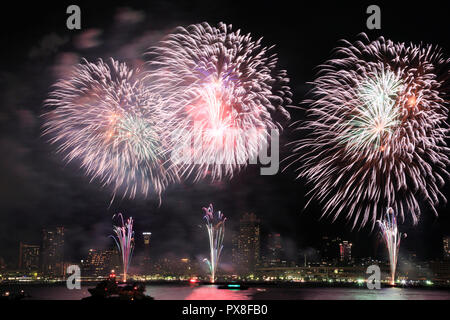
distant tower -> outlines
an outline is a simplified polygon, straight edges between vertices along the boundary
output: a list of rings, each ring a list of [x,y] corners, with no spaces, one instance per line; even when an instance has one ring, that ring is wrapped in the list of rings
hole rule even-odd
[[[39,263],[40,247],[37,245],[31,245],[20,242],[19,253],[19,264],[18,266],[20,270],[31,271],[35,271],[39,270]]]
[[[110,269],[115,271],[120,269],[120,264],[121,264],[120,260],[120,256],[119,252],[117,248],[111,248],[113,249],[106,250],[107,260],[108,261],[107,264]]]
[[[328,236],[323,236],[321,242],[321,248],[320,250],[321,258],[323,262],[327,262],[330,260],[331,250],[331,242]]]
[[[343,262],[347,263],[351,261],[351,255],[352,243],[351,243],[347,241],[342,241],[339,246],[340,252],[340,261]]]
[[[254,213],[245,213],[240,221],[239,232],[235,243],[236,247],[234,251],[233,261],[237,269],[243,273],[246,273],[254,271],[259,262],[260,252],[260,221]]]
[[[0,271],[3,271],[6,267],[6,265],[4,260],[1,256],[0,259]]]
[[[144,272],[148,273],[150,270],[151,263],[150,254],[150,244],[151,232],[143,232],[142,235],[143,235],[144,245],[144,251],[143,262]]]
[[[83,267],[83,275],[94,276],[96,277],[101,276],[105,276],[105,272],[104,268],[105,262],[105,258],[102,254],[101,250],[91,249],[89,249],[88,256],[86,260],[84,260]]]
[[[107,249],[103,250],[95,249],[89,249],[88,256],[83,262],[83,274],[92,277],[101,277],[108,276],[112,270],[119,270],[120,265],[119,256],[119,252],[115,249]]]
[[[443,238],[443,250],[444,248],[443,256],[445,260],[450,260],[450,236],[447,236]]]
[[[103,250],[93,249],[89,249],[88,256],[83,262],[83,273],[84,275],[96,277],[107,276],[111,273],[112,270],[118,270],[120,265],[119,256],[117,249],[109,249]]]
[[[64,227],[57,227],[54,229],[44,229],[42,234],[41,259],[41,263],[42,271],[44,275],[57,277],[64,275]]]
[[[267,262],[269,266],[278,266],[281,264],[282,254],[282,248],[281,235],[278,233],[270,233],[268,234],[267,243]]]
[[[322,262],[327,263],[331,263],[341,259],[341,249],[340,249],[342,241],[339,237],[335,238],[330,238],[326,236],[323,236],[321,241],[321,245],[320,252]]]

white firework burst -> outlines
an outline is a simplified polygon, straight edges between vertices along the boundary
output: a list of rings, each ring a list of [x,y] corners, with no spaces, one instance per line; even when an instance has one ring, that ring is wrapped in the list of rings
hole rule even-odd
[[[98,179],[104,186],[111,186],[114,194],[119,193],[132,198],[138,195],[146,196],[150,194],[160,195],[169,182],[177,178],[176,173],[168,163],[166,155],[168,148],[165,144],[165,138],[168,127],[161,121],[161,115],[164,111],[161,98],[143,84],[139,71],[130,69],[126,64],[110,59],[105,62],[101,59],[96,63],[84,61],[77,65],[66,79],[59,80],[54,86],[46,105],[50,110],[45,114],[44,135],[48,137],[51,143],[58,145],[57,151],[64,154],[67,162],[76,160],[91,179]]]
[[[286,71],[277,69],[277,59],[270,49],[261,45],[261,39],[254,41],[249,34],[243,36],[240,31],[232,31],[232,26],[221,23],[216,27],[203,23],[184,27],[179,27],[155,48],[151,48],[148,54],[151,58],[147,66],[150,71],[147,80],[153,91],[159,93],[170,107],[170,112],[166,114],[167,122],[175,128],[173,138],[177,142],[172,154],[188,154],[187,161],[179,161],[180,174],[198,180],[209,176],[213,180],[230,177],[246,165],[248,160],[256,157],[261,149],[267,145],[271,130],[282,130],[283,123],[289,119],[289,113],[283,108],[292,101]]]
[[[409,218],[416,224],[422,208],[429,208],[437,215],[436,207],[447,201],[441,189],[449,177],[448,170],[450,150],[445,142],[448,135],[449,60],[440,49],[431,45],[420,45],[397,43],[381,38],[371,42],[364,33],[354,45],[344,40],[344,45],[336,50],[336,56],[321,66],[320,74],[313,83],[312,98],[304,102],[309,105],[307,121],[295,123],[308,137],[295,142],[290,164],[300,162],[299,177],[304,177],[312,184],[311,199],[317,199],[323,206],[323,215],[330,215],[335,219],[342,214],[356,226],[362,227],[369,222],[374,226],[377,219],[382,218],[382,208],[392,207],[401,220]]]

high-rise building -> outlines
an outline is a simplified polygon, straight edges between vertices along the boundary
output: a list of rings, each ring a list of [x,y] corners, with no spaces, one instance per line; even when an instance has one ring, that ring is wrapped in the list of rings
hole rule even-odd
[[[331,251],[331,243],[329,237],[325,236],[323,236],[321,240],[320,248],[320,252],[322,260],[325,261],[328,259]]]
[[[198,274],[200,270],[198,262],[192,261],[188,258],[184,257],[182,258],[169,254],[169,255],[155,259],[152,263],[153,265],[152,270],[152,274],[158,274],[161,276],[190,276]]]
[[[347,241],[342,241],[339,246],[340,250],[340,261],[342,262],[346,262],[346,263],[350,262],[352,258],[351,255],[352,243],[351,243]]]
[[[18,266],[20,270],[33,271],[39,270],[39,265],[40,247],[37,245],[33,245],[25,244],[22,242],[20,242],[19,251],[19,262]]]
[[[6,265],[4,260],[1,256],[0,258],[0,271],[4,270],[5,268],[6,270]]]
[[[121,261],[120,254],[117,248],[115,248],[111,249],[103,250],[105,257],[106,255],[105,262],[106,266],[108,269],[108,271],[117,270],[119,270],[121,266]]]
[[[445,260],[450,260],[450,236],[445,236],[443,239],[443,256]]]
[[[41,251],[41,265],[44,275],[51,276],[60,276],[64,275],[64,227],[57,227],[53,229],[44,229],[43,232]]]
[[[340,238],[331,238],[327,236],[323,236],[321,241],[320,250],[320,254],[322,262],[328,263],[332,263],[337,261],[337,260],[341,258],[340,251],[340,246],[341,242],[342,242]]]
[[[115,270],[119,268],[118,251],[114,249],[105,250],[89,249],[88,257],[84,260],[82,264],[83,268],[83,275],[94,277],[108,276],[112,270]]]
[[[151,232],[144,232],[142,233],[144,242],[144,247],[142,261],[142,265],[144,273],[146,273],[150,272],[151,267],[150,250],[150,244]]]
[[[239,228],[239,232],[235,241],[234,240],[235,247],[233,251],[233,262],[237,270],[243,274],[254,271],[259,262],[260,252],[260,227],[259,225],[260,221],[254,213],[245,213],[240,221]]]
[[[266,263],[270,266],[280,266],[281,264],[283,254],[282,247],[281,235],[278,233],[269,233],[267,237],[266,259]]]
[[[142,233],[144,241],[144,246],[146,250],[150,250],[149,249],[150,242],[151,232],[144,232]]]
[[[99,251],[95,249],[89,249],[88,255],[86,259],[82,261],[82,272],[83,276],[103,276],[104,270],[105,269],[104,256],[102,256],[101,251]]]

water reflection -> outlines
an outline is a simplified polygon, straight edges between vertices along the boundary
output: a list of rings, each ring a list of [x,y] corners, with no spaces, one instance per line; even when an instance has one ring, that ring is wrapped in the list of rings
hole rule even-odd
[[[226,289],[217,289],[217,286],[210,285],[208,286],[204,286],[198,287],[193,290],[190,295],[186,297],[186,300],[250,300],[251,296],[255,291],[251,289],[246,290]]]
[[[384,288],[380,290],[370,290],[363,288],[304,288],[299,287],[295,288],[271,287],[252,287],[247,290],[218,289],[216,285],[202,285],[198,286],[180,285],[147,285],[145,293],[153,297],[157,300],[450,300],[450,291],[430,289],[396,288]],[[13,285],[11,286],[0,286],[0,292],[8,290],[12,292],[18,292],[23,289],[27,293],[31,295],[30,299],[43,300],[79,300],[90,295],[86,289],[93,286],[82,286],[81,290],[70,290],[61,285],[49,286],[21,285]]]
[[[384,288],[380,290],[371,290],[363,288],[291,288],[287,289],[279,288],[271,288],[264,292],[257,292],[253,297],[253,299],[260,300],[268,299],[269,300],[450,300],[450,292],[442,290],[434,290],[395,288]]]
[[[251,289],[247,290],[242,290],[218,289],[216,285],[188,286],[155,286],[147,285],[145,293],[153,297],[157,300],[247,300],[251,299],[250,295],[256,291]]]

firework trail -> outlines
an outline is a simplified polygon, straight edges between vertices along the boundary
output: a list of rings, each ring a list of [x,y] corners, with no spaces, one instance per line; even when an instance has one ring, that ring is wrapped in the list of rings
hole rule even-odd
[[[240,30],[232,32],[232,26],[221,23],[216,27],[204,23],[178,28],[156,47],[146,52],[150,59],[146,66],[150,72],[146,78],[153,91],[159,93],[170,107],[165,120],[175,128],[172,138],[177,143],[172,152],[179,167],[180,176],[193,177],[195,181],[209,176],[213,181],[231,176],[245,166],[247,161],[255,159],[261,149],[267,147],[270,131],[282,129],[283,123],[289,119],[289,114],[283,107],[292,102],[286,71],[276,69],[277,57],[271,51],[272,47],[268,48],[261,45],[261,39],[254,41],[249,34],[241,35]]]
[[[401,238],[402,234],[398,230],[396,217],[392,208],[388,208],[384,221],[377,221],[380,226],[383,237],[388,250],[390,263],[391,277],[391,285],[395,285],[395,275]],[[402,236],[406,237],[406,233]]]
[[[225,223],[226,219],[223,214],[219,210],[217,213],[215,218],[214,215],[213,204],[210,204],[208,208],[202,208],[205,213],[204,219],[206,220],[206,225],[208,233],[209,238],[210,250],[210,260],[204,259],[208,264],[211,274],[211,282],[214,283],[218,264],[220,257],[221,252],[223,248],[223,243],[225,228]]]
[[[300,162],[299,177],[305,177],[312,186],[311,197],[323,204],[324,216],[333,216],[333,220],[345,213],[348,220],[361,228],[370,221],[373,228],[378,217],[382,216],[381,208],[392,207],[403,222],[407,217],[416,224],[421,211],[420,204],[425,204],[437,215],[436,207],[441,203],[446,203],[446,198],[440,191],[449,175],[447,169],[450,151],[445,140],[448,135],[449,73],[450,59],[445,58],[441,50],[435,46],[395,43],[382,37],[372,42],[362,33],[361,39],[354,44],[344,41],[344,45],[336,50],[335,57],[321,65],[318,77],[312,84],[313,99],[304,102],[310,105],[307,122],[296,122],[297,129],[307,133],[307,138],[294,142],[294,151],[290,158],[290,165]]]
[[[125,224],[123,217],[120,212],[117,216],[119,217],[121,222],[121,226],[113,226],[113,230],[116,236],[111,236],[115,241],[121,255],[123,266],[123,282],[127,282],[127,275],[128,269],[131,259],[134,248],[134,238],[133,223],[133,219],[134,218],[130,217]],[[117,215],[114,215],[113,217],[113,218]]]
[[[139,194],[144,196],[155,194],[159,196],[168,183],[176,178],[176,174],[167,163],[165,155],[169,147],[164,144],[168,125],[161,122],[161,116],[164,112],[160,97],[154,94],[143,84],[139,70],[131,70],[124,64],[111,59],[105,62],[100,59],[96,64],[84,61],[76,66],[68,78],[58,81],[46,102],[46,106],[53,109],[45,114],[44,135],[49,136],[51,143],[58,145],[57,151],[63,153],[67,162],[78,160],[85,172],[92,180],[97,179],[105,186],[112,186],[113,194],[120,193],[131,198]]]

